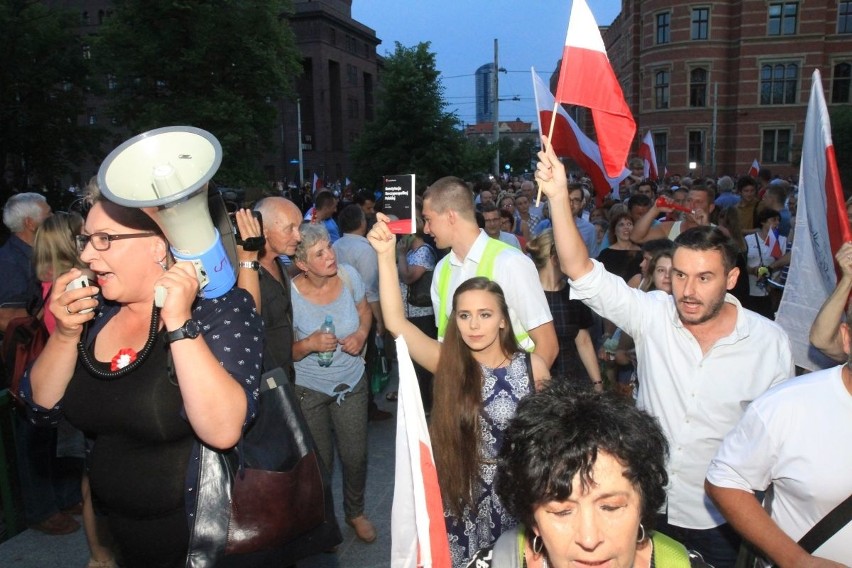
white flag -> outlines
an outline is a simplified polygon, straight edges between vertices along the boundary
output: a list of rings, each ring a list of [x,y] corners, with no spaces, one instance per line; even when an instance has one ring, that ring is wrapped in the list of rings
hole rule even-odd
[[[399,375],[394,496],[391,517],[391,555],[390,566],[397,568],[451,568],[451,561],[441,498],[429,435],[415,371],[404,339],[400,336],[396,340]]]
[[[800,174],[799,197],[790,270],[776,320],[789,335],[795,364],[811,371],[836,365],[810,345],[809,338],[810,327],[822,305],[835,288],[838,276],[835,266],[834,255],[844,241],[852,240],[831,135],[830,122],[819,71],[815,69],[812,79],[812,88],[806,117]]]

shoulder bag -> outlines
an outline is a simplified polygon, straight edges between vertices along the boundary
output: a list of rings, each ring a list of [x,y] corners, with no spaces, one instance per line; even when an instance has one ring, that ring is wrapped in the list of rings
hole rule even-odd
[[[274,555],[276,565],[286,566],[306,557],[331,548],[343,541],[334,513],[330,481],[323,468],[314,442],[292,387],[283,369],[277,368],[263,375],[258,416],[235,449],[221,452],[201,444],[196,502],[186,567],[194,568],[248,564],[242,559],[261,558],[265,550]],[[256,565],[268,565],[268,561],[259,560]]]
[[[431,290],[431,286],[433,277],[434,269],[428,269],[414,282],[408,285],[407,303],[412,306],[417,307],[432,307]],[[425,243],[421,246],[428,247],[432,250],[430,245]]]
[[[41,353],[49,338],[49,333],[44,323],[44,305],[52,290],[52,286],[33,308],[30,315],[14,318],[9,321],[5,329],[2,341],[2,359],[6,374],[5,381],[13,398],[17,401],[20,388],[20,382],[26,370]]]

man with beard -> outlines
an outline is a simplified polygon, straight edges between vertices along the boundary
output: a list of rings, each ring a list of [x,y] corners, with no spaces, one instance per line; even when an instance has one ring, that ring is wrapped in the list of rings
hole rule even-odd
[[[600,263],[590,259],[571,215],[565,170],[544,136],[536,176],[550,202],[555,238],[562,271],[570,278],[573,299],[579,299],[629,334],[635,340],[639,386],[637,405],[658,418],[670,444],[668,506],[656,528],[702,554],[706,562],[718,568],[735,565],[740,539],[704,492],[704,475],[724,436],[736,425],[750,402],[794,373],[789,341],[781,327],[746,309],[727,291],[735,286],[739,271],[735,266],[737,252],[733,241],[715,227],[701,226],[683,231],[675,241],[672,263],[672,296],[659,291],[645,293],[628,287],[622,279],[606,272]]]

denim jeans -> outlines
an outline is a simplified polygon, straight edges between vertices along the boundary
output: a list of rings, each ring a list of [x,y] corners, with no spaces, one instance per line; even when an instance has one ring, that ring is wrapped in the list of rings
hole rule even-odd
[[[337,397],[332,397],[302,386],[296,386],[296,394],[299,398],[301,408],[309,428],[318,448],[320,456],[330,476],[334,465],[334,447],[336,446],[342,465],[342,474],[345,518],[350,519],[363,515],[367,467],[367,382],[365,374],[351,393],[347,394],[341,404],[337,405]]]
[[[24,409],[15,409],[15,440],[17,465],[26,521],[29,525],[37,524],[47,519],[59,510],[71,507],[82,500],[81,488],[82,466],[83,460],[78,458],[56,458],[57,447],[56,442],[57,428],[35,426],[26,419]]]
[[[693,550],[701,554],[705,562],[715,568],[734,568],[742,540],[738,533],[728,523],[709,529],[691,529],[679,527],[668,524],[666,515],[658,515],[656,530],[680,542],[689,550]]]

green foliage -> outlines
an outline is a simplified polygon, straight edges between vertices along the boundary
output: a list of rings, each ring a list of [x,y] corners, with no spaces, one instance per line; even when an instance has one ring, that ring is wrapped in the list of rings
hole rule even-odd
[[[377,100],[375,119],[368,124],[353,149],[352,156],[355,170],[353,179],[359,187],[379,187],[381,176],[388,174],[416,173],[419,187],[445,175],[465,175],[469,169],[469,163],[478,156],[478,149],[470,147],[460,129],[460,123],[455,114],[446,112],[443,91],[435,61],[435,56],[429,49],[429,42],[409,48],[396,43],[395,51],[386,58]]]
[[[291,10],[289,0],[273,0],[266,2],[246,2],[238,0],[202,0],[191,2],[175,0],[116,0],[114,14],[105,24],[93,51],[102,72],[116,77],[117,87],[109,92],[110,110],[116,122],[135,133],[170,125],[186,124],[209,130],[223,145],[223,163],[216,179],[226,185],[243,185],[261,180],[263,176],[257,165],[270,145],[277,120],[276,101],[293,95],[292,80],[301,73],[301,60],[286,16]]]
[[[58,178],[74,169],[74,165],[83,160],[97,148],[98,129],[78,125],[78,115],[84,107],[87,70],[81,42],[73,32],[74,16],[66,12],[48,8],[39,2],[20,0],[0,0],[0,83],[0,164],[6,164],[5,174],[0,182],[3,192],[26,189],[31,185],[53,187]]]
[[[834,146],[837,163],[842,185],[847,199],[852,193],[852,106],[833,106],[830,111],[830,117],[832,129],[832,139]]]

